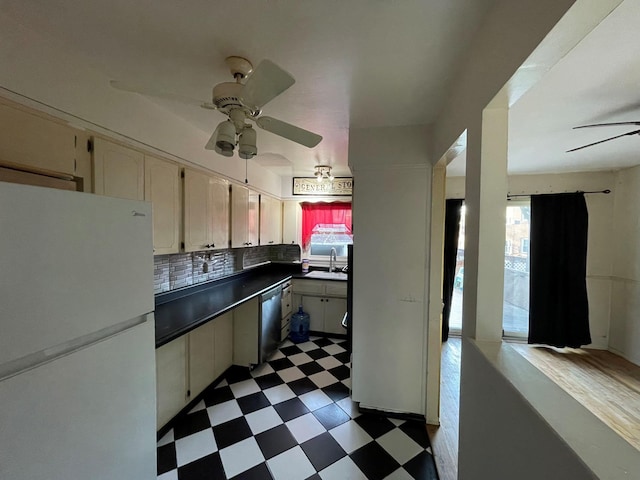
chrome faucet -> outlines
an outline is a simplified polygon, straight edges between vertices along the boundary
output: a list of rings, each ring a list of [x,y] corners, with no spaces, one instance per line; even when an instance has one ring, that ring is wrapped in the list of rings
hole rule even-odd
[[[336,249],[332,246],[330,253],[329,272],[333,272],[335,267],[335,263],[337,263],[337,253]]]

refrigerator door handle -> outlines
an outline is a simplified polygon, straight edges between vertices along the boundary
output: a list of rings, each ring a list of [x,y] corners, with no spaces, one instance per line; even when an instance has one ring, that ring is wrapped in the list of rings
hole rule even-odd
[[[74,339],[37,352],[32,353],[5,363],[0,365],[0,381],[2,381],[60,358],[93,345],[145,323],[153,320],[153,311],[91,333],[78,337]]]

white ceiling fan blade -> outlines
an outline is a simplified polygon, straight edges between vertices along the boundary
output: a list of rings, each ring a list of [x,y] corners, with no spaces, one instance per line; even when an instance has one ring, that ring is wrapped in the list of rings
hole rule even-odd
[[[322,139],[322,136],[303,129],[282,121],[267,116],[263,116],[256,119],[256,123],[260,128],[310,148],[316,147]]]
[[[137,94],[170,100],[190,105],[197,106],[208,109],[213,109],[217,108],[213,104],[189,97],[176,94],[158,91],[145,87],[125,82],[119,81],[111,80],[110,85],[114,88],[119,90]]]
[[[212,134],[210,138],[206,144],[205,147],[206,150],[215,150],[217,139],[219,129],[219,125],[218,125]]]
[[[242,90],[241,99],[246,106],[254,110],[259,110],[267,103],[277,96],[281,94],[295,83],[293,76],[272,62],[265,59],[258,66],[255,70],[249,77]]]

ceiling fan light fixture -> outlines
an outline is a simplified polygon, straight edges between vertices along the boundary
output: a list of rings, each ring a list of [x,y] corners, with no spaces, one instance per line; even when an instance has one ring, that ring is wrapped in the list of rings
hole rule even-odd
[[[250,159],[254,157],[257,153],[257,148],[256,144],[257,138],[256,132],[250,125],[246,125],[243,129],[239,137],[239,147],[238,152],[240,157],[244,159]]]
[[[235,127],[231,121],[226,120],[220,123],[216,129],[217,133],[215,147],[216,152],[229,157],[233,155],[233,151],[235,147],[235,138],[236,132]]]

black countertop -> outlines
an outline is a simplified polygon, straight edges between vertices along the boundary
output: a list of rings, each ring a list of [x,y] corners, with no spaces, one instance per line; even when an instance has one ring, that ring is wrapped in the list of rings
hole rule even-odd
[[[299,278],[300,265],[289,265],[271,264],[251,269],[230,277],[163,294],[156,295],[155,318],[156,328],[155,335],[157,348],[185,334],[203,324],[268,290],[272,287],[289,279],[294,275]]]

